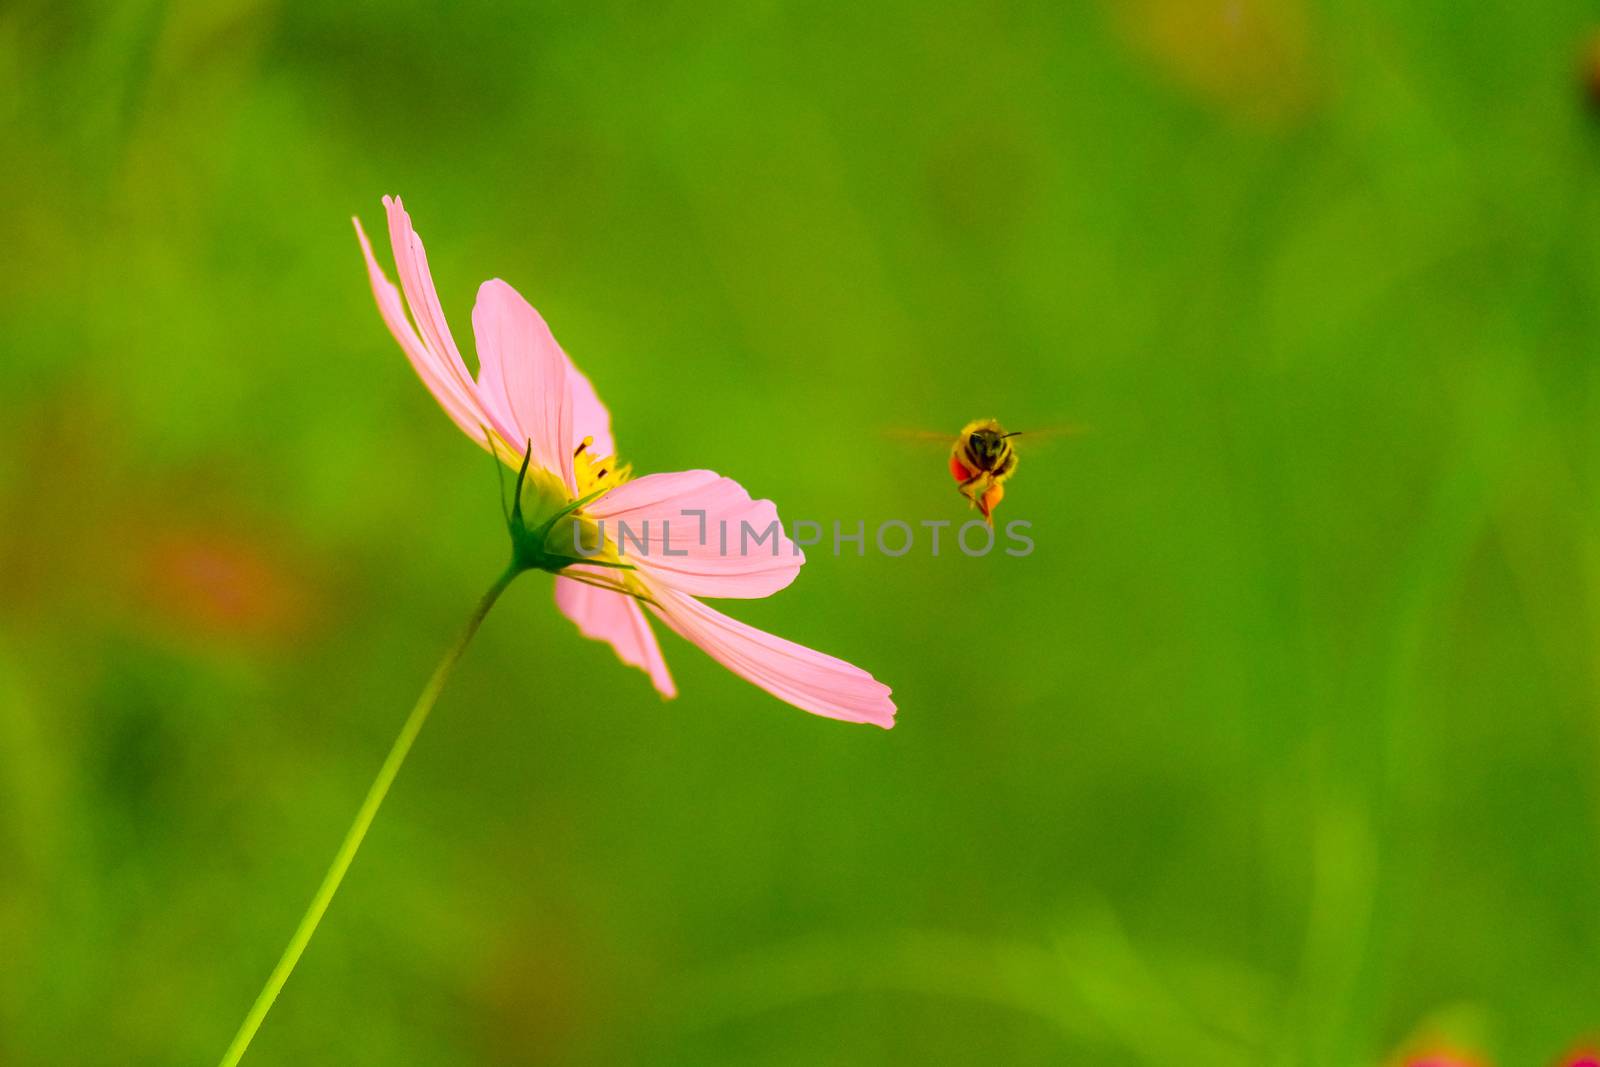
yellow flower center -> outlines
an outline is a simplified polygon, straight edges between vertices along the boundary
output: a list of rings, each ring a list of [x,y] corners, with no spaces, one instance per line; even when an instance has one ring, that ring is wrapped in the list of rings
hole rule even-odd
[[[598,491],[608,491],[627,480],[631,473],[631,465],[616,465],[615,457],[593,455],[593,436],[586,436],[574,451],[573,464],[579,499],[586,497]]]

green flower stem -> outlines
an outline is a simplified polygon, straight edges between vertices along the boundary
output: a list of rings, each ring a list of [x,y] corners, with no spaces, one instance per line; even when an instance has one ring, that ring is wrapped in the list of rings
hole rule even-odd
[[[522,569],[514,564],[483,595],[460,635],[438,664],[404,723],[315,894],[277,964],[220,1061],[220,1067],[236,1067],[307,946],[347,872],[377,812],[445,684],[491,608]]]

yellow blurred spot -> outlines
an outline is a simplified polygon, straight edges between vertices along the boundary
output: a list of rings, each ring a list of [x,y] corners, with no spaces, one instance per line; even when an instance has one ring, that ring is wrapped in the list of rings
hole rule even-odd
[[[1121,33],[1158,68],[1167,79],[1235,117],[1258,125],[1287,126],[1307,115],[1314,101],[1306,13],[1298,0],[1131,0],[1115,5],[1113,13]]]

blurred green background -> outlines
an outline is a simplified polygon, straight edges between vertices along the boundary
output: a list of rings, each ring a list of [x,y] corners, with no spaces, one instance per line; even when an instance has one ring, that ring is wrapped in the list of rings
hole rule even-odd
[[[381,193],[406,197],[462,348],[478,282],[503,276],[538,305],[611,408],[623,450],[641,472],[711,466],[806,520],[966,519],[939,453],[886,442],[885,428],[1086,422],[1095,432],[1024,456],[1001,515],[1034,522],[1032,557],[812,555],[792,589],[731,613],[861,663],[895,687],[900,725],[890,733],[812,718],[765,696],[669,634],[661,640],[683,695],[669,703],[556,612],[543,574],[514,585],[453,680],[322,928],[246,1064],[978,1063],[1381,1065],[1409,1042],[1448,1038],[1502,1064],[1545,1064],[1600,1023],[1600,508],[1600,129],[1581,76],[1594,5],[1137,0],[1107,5],[456,5],[235,0],[229,3],[9,4],[0,10],[0,1063],[212,1064],[280,952],[410,702],[505,553],[491,465],[433,405],[377,317],[348,218],[382,232]]]

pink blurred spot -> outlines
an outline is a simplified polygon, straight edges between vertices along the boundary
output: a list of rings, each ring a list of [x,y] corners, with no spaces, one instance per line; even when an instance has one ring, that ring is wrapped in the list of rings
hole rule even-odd
[[[298,574],[264,545],[233,531],[197,527],[158,531],[138,557],[134,588],[138,600],[168,623],[195,636],[271,641],[300,631],[309,615],[309,594]]]

